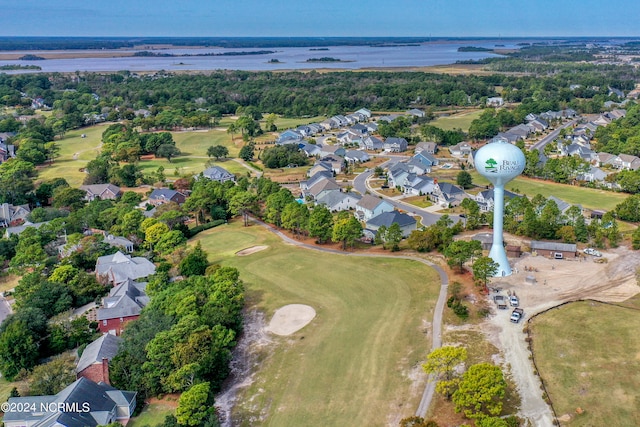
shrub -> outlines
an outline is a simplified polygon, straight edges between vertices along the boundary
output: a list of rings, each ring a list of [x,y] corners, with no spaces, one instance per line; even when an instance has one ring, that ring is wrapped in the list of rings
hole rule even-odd
[[[226,223],[226,220],[218,219],[220,220],[216,220],[203,224],[194,227],[189,230],[189,237],[192,237],[196,235],[200,232],[216,227],[222,224]]]

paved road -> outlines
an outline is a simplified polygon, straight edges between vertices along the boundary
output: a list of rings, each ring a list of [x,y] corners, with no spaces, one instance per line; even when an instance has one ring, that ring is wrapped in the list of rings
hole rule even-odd
[[[556,139],[560,132],[560,130],[571,126],[577,122],[577,119],[576,119],[564,124],[557,129],[553,131],[548,135],[543,138],[531,146],[530,150],[536,149],[540,151],[538,152],[543,152],[545,146],[549,143]]]
[[[400,200],[396,200],[385,196],[372,189],[367,185],[367,181],[374,172],[370,170],[360,174],[354,179],[353,184],[354,189],[363,195],[368,192],[371,194],[382,196],[385,200],[397,208],[421,217],[422,226],[428,226],[436,223],[441,216],[440,214],[436,214],[429,212],[422,208],[407,203]],[[402,158],[394,157],[380,165],[379,167],[388,168],[403,159]],[[462,220],[456,215],[450,215],[451,219],[455,222]]]
[[[290,244],[307,249],[347,256],[368,257],[379,257],[383,258],[394,257],[416,261],[427,265],[433,268],[438,272],[441,282],[440,292],[434,309],[434,313],[432,323],[432,350],[439,348],[442,344],[442,317],[448,290],[448,278],[446,272],[439,266],[425,259],[411,256],[362,253],[351,253],[329,248],[325,248],[313,245],[306,244],[291,238],[268,224],[256,218],[251,218],[254,222],[266,228],[278,236],[284,241]],[[415,416],[425,417],[434,395],[435,391],[436,380],[434,376],[430,374]]]

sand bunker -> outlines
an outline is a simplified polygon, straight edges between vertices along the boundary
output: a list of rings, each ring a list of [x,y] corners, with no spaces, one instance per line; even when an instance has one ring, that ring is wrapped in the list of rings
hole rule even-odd
[[[248,255],[264,250],[268,248],[268,246],[260,245],[259,246],[255,246],[247,248],[237,252],[236,255],[239,256],[244,256]]]
[[[306,326],[316,315],[315,309],[307,305],[297,304],[291,304],[282,307],[275,312],[271,320],[267,329],[274,334],[284,336],[290,335]]]

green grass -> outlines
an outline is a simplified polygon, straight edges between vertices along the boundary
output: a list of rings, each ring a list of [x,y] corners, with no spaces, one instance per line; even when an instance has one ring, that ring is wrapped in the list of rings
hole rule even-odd
[[[141,427],[148,426],[153,427],[164,422],[165,417],[175,413],[175,403],[166,403],[162,402],[153,403],[146,405],[139,415],[131,419],[127,424],[128,427]]]
[[[637,406],[640,401],[640,342],[637,338],[637,331],[640,327],[640,312],[589,301],[569,304],[539,316],[532,323],[533,337],[533,349],[541,376],[547,386],[551,399],[558,415],[570,414],[575,417],[566,426],[603,426],[616,427],[640,425],[640,413]],[[581,415],[576,415],[575,408],[582,408],[585,412]]]
[[[476,110],[474,111],[461,113],[449,116],[440,117],[430,122],[429,124],[440,128],[446,130],[452,130],[458,128],[462,129],[464,132],[468,132],[469,127],[472,121],[481,116],[483,110]]]
[[[88,162],[96,157],[98,153],[102,134],[105,128],[104,124],[67,132],[64,138],[56,141],[60,148],[59,156],[52,165],[47,166],[40,169],[38,175],[40,179],[46,180],[60,177],[64,177],[70,185],[76,187],[81,185],[85,175],[80,169],[85,167]],[[83,133],[87,136],[84,138],[80,137]]]
[[[10,393],[13,388],[13,387],[17,387],[19,383],[17,382],[11,382],[7,381],[4,377],[0,377],[0,402],[5,402],[8,400]]]
[[[325,120],[327,118],[323,116],[315,116],[317,117],[299,118],[286,118],[280,117],[275,121],[275,125],[276,125],[279,131],[283,131],[287,129],[296,127],[300,125],[304,125],[312,123],[317,123]]]
[[[270,350],[264,353],[253,384],[240,396],[235,416],[239,425],[256,425],[252,418],[266,413],[263,425],[286,426],[313,425],[386,425],[389,415],[413,415],[419,400],[419,391],[412,393],[408,373],[423,361],[429,347],[422,322],[431,320],[439,288],[439,279],[435,271],[419,263],[400,259],[348,257],[302,249],[282,243],[276,236],[259,226],[242,227],[236,222],[198,234],[197,238],[210,255],[210,261],[239,268],[247,289],[248,304],[264,312],[268,321],[276,309],[289,303],[304,303],[316,308],[317,316],[308,326],[288,337],[271,336]],[[243,257],[234,256],[237,251],[256,245],[267,245],[268,249]]]
[[[521,176],[506,185],[507,190],[526,195],[531,198],[538,194],[548,197],[552,195],[572,204],[580,204],[585,208],[610,211],[614,209],[616,205],[628,198],[628,194],[589,188],[556,183],[549,181],[537,180]],[[472,174],[474,184],[483,186],[490,185],[488,181],[474,170],[469,172]]]

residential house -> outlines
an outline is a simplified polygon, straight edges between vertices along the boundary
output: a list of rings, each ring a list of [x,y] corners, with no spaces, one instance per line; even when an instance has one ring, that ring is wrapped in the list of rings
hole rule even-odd
[[[468,197],[467,193],[461,188],[449,183],[438,182],[434,186],[434,190],[431,197],[434,202],[439,204],[443,206],[447,206],[454,207],[460,205],[463,199]]]
[[[416,117],[421,118],[425,117],[425,112],[419,109],[415,109],[415,108],[406,112],[407,115]]]
[[[320,156],[323,157],[332,155],[342,157],[344,156],[346,152],[345,148],[339,145],[335,145],[323,144],[320,148]]]
[[[8,411],[4,412],[3,422],[6,427],[94,427],[118,422],[125,426],[135,411],[137,392],[119,390],[103,382],[97,383],[85,378],[80,378],[55,395],[41,396],[11,397],[8,401]]]
[[[612,166],[617,169],[626,170],[636,170],[640,168],[640,159],[636,156],[625,154],[618,154],[611,162]]]
[[[577,176],[577,180],[581,181],[590,182],[595,182],[600,183],[604,182],[608,174],[601,169],[592,165],[588,171]]]
[[[97,315],[98,327],[101,332],[117,335],[121,334],[127,322],[138,319],[142,310],[149,302],[149,297],[146,295],[145,290],[147,283],[139,283],[129,279],[122,283],[115,285],[110,291],[108,296],[103,298],[101,306],[97,310]]]
[[[86,192],[85,200],[92,201],[96,199],[107,200],[114,200],[121,196],[122,194],[121,188],[112,184],[95,184],[91,185],[84,185],[80,186],[80,189]]]
[[[341,188],[339,184],[332,178],[328,178],[330,179],[325,179],[318,182],[303,192],[303,197],[311,197],[315,200],[322,197],[328,193],[333,191],[340,192]]]
[[[366,221],[366,229],[370,230],[376,234],[380,227],[385,226],[387,229],[396,222],[400,226],[402,233],[402,237],[405,238],[409,236],[411,232],[416,230],[417,221],[410,215],[395,210],[387,212],[384,212]]]
[[[76,366],[75,370],[77,379],[81,378],[85,378],[97,383],[102,382],[110,385],[109,372],[109,363],[117,353],[122,339],[112,334],[106,333],[86,346]]]
[[[363,108],[360,109],[355,112],[364,116],[368,119],[369,119],[372,117],[372,113],[369,109]]]
[[[300,183],[300,187],[303,192],[307,190],[320,181],[333,178],[333,172],[329,170],[322,168],[314,173],[308,180],[302,181]]]
[[[347,120],[351,123],[356,123],[356,124],[363,120],[366,120],[365,116],[364,116],[360,114],[353,113],[346,116]]]
[[[493,188],[479,192],[474,198],[479,207],[481,212],[486,212],[493,211],[495,197]],[[506,201],[520,196],[507,190],[504,190],[504,200]]]
[[[601,152],[597,154],[596,159],[594,159],[594,164],[597,166],[612,165],[617,156],[609,153]]]
[[[330,191],[331,192],[326,192],[316,199],[316,203],[319,205],[323,204],[332,212],[347,210],[352,210],[356,208],[357,203],[361,200],[362,196],[352,192]]]
[[[407,194],[417,195],[421,196],[425,195],[429,195],[433,193],[435,186],[435,181],[433,178],[426,176],[422,176],[413,174],[409,174],[405,179],[404,183],[401,187],[403,192]]]
[[[472,153],[472,147],[470,143],[465,141],[464,141],[455,145],[448,147],[450,154],[455,157],[465,157]]]
[[[408,143],[405,138],[389,137],[384,142],[383,147],[385,151],[392,152],[402,152],[406,151],[408,147]]]
[[[362,124],[358,123],[349,128],[349,131],[353,132],[362,136],[368,134],[368,130],[367,127]]]
[[[126,252],[130,253],[134,251],[134,243],[128,239],[124,237],[120,236],[115,236],[111,234],[105,233],[103,242],[111,246],[120,248]]]
[[[377,132],[378,128],[378,127],[377,123],[373,122],[367,122],[369,123],[365,123],[364,125],[369,133]]]
[[[114,254],[103,256],[98,258],[96,264],[96,276],[104,279],[116,285],[120,284],[129,280],[135,280],[144,278],[155,273],[155,265],[147,259],[142,257],[132,257],[119,251]]]
[[[288,144],[297,143],[303,139],[303,135],[297,131],[292,129],[288,129],[280,134],[276,141],[276,144],[281,145]]]
[[[547,129],[549,125],[547,121],[539,117],[529,122],[528,125],[533,128],[535,132],[542,132]]]
[[[324,163],[327,163],[331,165],[331,169],[334,173],[339,174],[342,170],[344,159],[335,155],[328,155],[321,158],[320,161]]]
[[[30,213],[30,209],[28,205],[21,205],[15,206],[11,204],[6,203],[2,203],[0,206],[0,227],[7,227],[19,225],[27,221],[27,217]]]
[[[625,97],[624,92],[616,88],[609,86],[608,89],[608,95],[614,95],[618,97],[619,98],[623,98]]]
[[[33,223],[27,220],[22,224],[20,225],[7,227],[4,234],[5,238],[9,238],[13,235],[19,235],[27,228],[31,227],[35,228],[39,228],[43,225],[48,223],[48,221],[43,222]]]
[[[432,166],[437,166],[439,163],[439,159],[436,158],[432,155],[425,152],[421,152],[416,154],[412,157],[412,160],[415,160],[421,163],[426,167],[428,168],[427,173],[431,171]]]
[[[366,194],[356,203],[356,216],[361,220],[367,221],[372,218],[384,212],[390,212],[394,210],[393,205],[381,198]]]
[[[548,201],[552,201],[555,202],[559,210],[562,215],[566,215],[568,210],[575,205],[573,205],[558,198],[552,195],[547,198]],[[582,213],[583,209],[581,205],[578,204],[574,206],[577,206],[580,210]]]
[[[10,145],[6,144],[1,140],[0,141],[0,164],[7,161],[10,157],[11,158],[15,157],[15,149],[14,145]]]
[[[231,181],[235,182],[236,178],[234,174],[231,173],[225,169],[219,166],[213,166],[203,170],[202,174],[205,178],[222,183],[222,182]]]
[[[350,144],[354,143],[359,144],[359,143],[365,135],[360,132],[349,129],[347,131],[339,133],[336,137],[339,143],[344,144]]]
[[[358,150],[350,150],[345,153],[344,158],[347,162],[352,163],[361,163],[366,162],[370,160],[370,157],[366,152]]]
[[[365,149],[372,151],[379,151],[383,149],[384,147],[384,142],[378,138],[373,136],[369,136],[364,139],[363,144]]]
[[[423,152],[427,154],[431,154],[432,155],[436,153],[438,148],[437,143],[432,141],[427,141],[429,142],[420,142],[416,145],[415,149],[415,153],[421,153]]]
[[[319,156],[321,152],[321,149],[319,145],[315,144],[311,144],[302,142],[303,143],[299,143],[299,147],[307,156],[308,157],[312,157]]]
[[[326,162],[319,160],[317,160],[314,164],[307,172],[307,176],[312,177],[318,173],[319,172],[324,171],[328,171],[332,174],[330,175],[333,176],[333,170],[332,165],[330,162]]]
[[[154,189],[150,195],[149,194],[148,203],[154,206],[158,206],[169,202],[173,202],[182,205],[186,200],[186,196],[178,191],[165,188],[160,189]]]
[[[592,150],[588,148],[578,144],[573,143],[565,146],[564,144],[560,143],[559,148],[562,154],[566,156],[576,156],[588,162],[591,162],[597,158],[597,154]]]
[[[501,97],[488,97],[486,101],[486,105],[492,107],[499,107],[504,105],[504,99]]]
[[[383,121],[389,123],[401,116],[398,114],[390,114],[392,115],[387,115],[379,117],[377,120],[378,122]]]
[[[403,162],[399,162],[389,167],[387,174],[388,183],[390,187],[399,188],[403,185],[407,177],[411,172],[411,168],[407,163]]]
[[[418,175],[422,175],[431,172],[432,166],[428,165],[428,163],[420,161],[418,158],[412,157],[407,161],[402,162],[407,165],[409,173],[410,172]]]

